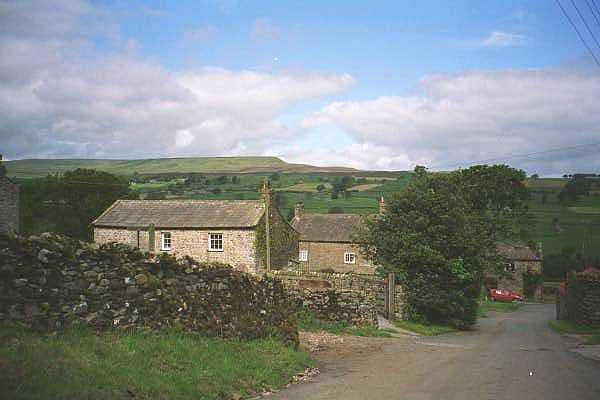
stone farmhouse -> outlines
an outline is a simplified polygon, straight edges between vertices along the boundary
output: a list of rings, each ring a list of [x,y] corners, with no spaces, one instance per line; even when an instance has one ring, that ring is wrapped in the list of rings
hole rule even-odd
[[[300,234],[298,259],[303,270],[308,271],[327,271],[332,270],[339,273],[349,272],[367,274],[375,274],[376,267],[361,252],[355,236],[364,226],[364,216],[355,214],[308,214],[304,212],[303,203],[298,203],[295,208],[294,217],[291,224]],[[383,196],[380,200],[380,214],[384,211],[385,205]]]
[[[0,234],[15,234],[19,233],[19,186],[15,184],[7,177],[2,173],[0,173]],[[0,155],[0,164],[3,158]]]
[[[239,270],[254,274],[260,274],[266,271],[266,210],[269,209],[270,263],[272,269],[285,268],[298,253],[298,234],[280,214],[276,207],[267,207],[265,200],[118,200],[92,223],[95,243],[117,242],[131,245],[145,252],[166,253],[178,256],[189,256],[201,262],[218,262],[230,265]]]
[[[542,274],[542,263],[543,259],[541,250],[536,251],[524,244],[518,244],[498,243],[498,252],[506,261],[505,271],[509,276],[498,276],[498,288],[525,293],[523,274],[526,272]],[[540,300],[542,296],[542,286],[541,283],[534,289],[533,297]]]

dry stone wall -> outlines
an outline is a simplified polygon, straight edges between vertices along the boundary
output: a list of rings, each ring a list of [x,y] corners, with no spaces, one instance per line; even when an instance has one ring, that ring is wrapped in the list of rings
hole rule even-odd
[[[344,321],[356,325],[377,325],[377,315],[384,313],[385,296],[387,285],[386,280],[376,275],[365,275],[349,273],[327,273],[296,271],[273,271],[270,275],[282,281],[286,288],[300,300],[303,306],[308,308],[322,318],[333,321]],[[395,305],[396,319],[405,319],[405,304],[404,293],[400,285],[396,285],[394,301]],[[340,304],[339,311],[336,313],[330,304],[336,301]]]
[[[19,232],[19,186],[13,183],[4,177],[0,176],[0,234],[13,234]]]
[[[188,257],[178,261],[167,255],[149,255],[125,245],[107,244],[98,247],[52,234],[29,238],[0,236],[0,324],[17,324],[42,332],[58,331],[73,324],[84,324],[98,330],[176,327],[210,336],[243,339],[274,337],[291,344],[298,344],[297,323],[298,305],[279,281],[267,277],[260,279],[219,264],[200,264]]]
[[[573,273],[568,275],[566,285],[566,306],[567,318],[571,320],[579,325],[591,327],[600,327],[600,270],[589,270],[575,274]]]

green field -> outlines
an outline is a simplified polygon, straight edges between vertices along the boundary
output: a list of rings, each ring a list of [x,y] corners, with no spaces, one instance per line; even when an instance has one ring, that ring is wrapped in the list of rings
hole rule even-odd
[[[550,190],[544,196],[543,191],[534,191],[529,205],[533,218],[533,222],[530,226],[530,233],[533,240],[542,242],[545,254],[559,254],[562,249],[570,247],[575,249],[579,253],[587,256],[600,257],[600,196],[594,196],[584,197],[571,207],[565,207],[559,203],[556,190]]]
[[[9,176],[18,178],[39,177],[59,173],[78,168],[90,168],[112,173],[117,175],[150,174],[189,173],[209,173],[213,174],[228,173],[237,173],[241,174],[273,172],[292,173],[358,173],[356,169],[341,167],[318,167],[302,164],[287,163],[276,157],[198,157],[196,158],[170,158],[135,160],[81,159],[30,159],[7,161],[5,163]]]

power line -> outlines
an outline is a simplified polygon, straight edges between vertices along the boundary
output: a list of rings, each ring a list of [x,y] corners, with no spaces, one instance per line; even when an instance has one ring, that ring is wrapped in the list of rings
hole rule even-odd
[[[510,160],[516,158],[528,158],[532,156],[545,154],[559,151],[572,150],[581,148],[585,148],[595,146],[599,146],[600,142],[594,142],[592,143],[570,146],[559,147],[541,151],[529,153],[508,155],[492,158],[468,162],[460,164],[448,165],[443,166],[443,165],[432,166],[429,168],[445,168],[460,167],[463,165],[482,164],[494,161]]]
[[[599,27],[600,27],[600,20],[596,14],[596,11],[595,11],[593,6],[590,4],[589,0],[585,0],[587,5],[591,12],[594,17],[595,20]]]
[[[571,2],[576,11],[580,18],[583,22],[586,28],[594,41],[599,49],[600,49],[600,44],[596,38],[593,32],[590,28],[582,14],[574,1],[575,0],[571,0]]]
[[[591,49],[585,41],[583,37],[570,17],[562,5],[559,0],[555,0],[558,5],[569,22],[573,27],[577,34],[579,38],[593,58],[598,66],[600,67],[600,62]]]
[[[597,5],[595,1],[596,0],[591,0],[591,2],[597,14],[600,16],[600,10]]]

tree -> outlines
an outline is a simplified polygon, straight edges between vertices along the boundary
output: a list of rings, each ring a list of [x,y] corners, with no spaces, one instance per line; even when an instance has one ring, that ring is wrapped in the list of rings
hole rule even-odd
[[[521,191],[522,182],[518,182],[519,177],[525,178],[520,172],[504,166],[480,166],[445,174],[431,174],[423,167],[415,167],[415,177],[404,191],[398,194],[389,201],[384,214],[366,222],[367,228],[359,235],[363,252],[380,267],[381,272],[394,271],[403,284],[409,307],[409,316],[413,319],[442,323],[450,323],[461,329],[470,327],[476,320],[479,292],[484,271],[491,265],[499,267],[500,261],[496,251],[496,241],[499,234],[494,223],[512,216],[508,209],[520,210],[526,197]]]
[[[319,192],[323,192],[325,189],[325,185],[323,184],[319,184],[316,188],[317,191]]]
[[[78,169],[66,172],[62,177],[50,175],[44,178],[28,180],[21,185],[21,211],[22,229],[24,234],[38,234],[45,231],[51,231],[68,235],[81,240],[90,240],[90,222],[97,217],[117,199],[130,199],[137,198],[137,193],[129,191],[128,180],[119,178],[109,173],[87,169]]]
[[[279,181],[280,179],[280,174],[276,172],[273,173],[269,176],[269,180],[272,181]]]
[[[231,183],[234,184],[239,184],[240,182],[240,178],[237,176],[232,176],[231,179]]]

